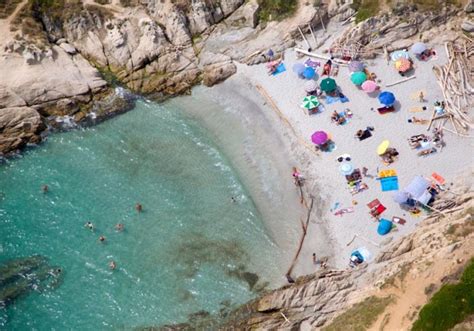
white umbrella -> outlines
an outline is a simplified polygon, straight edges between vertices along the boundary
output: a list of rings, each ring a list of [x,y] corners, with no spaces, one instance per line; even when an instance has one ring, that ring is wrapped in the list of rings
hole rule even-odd
[[[316,82],[314,80],[310,80],[306,82],[304,86],[304,90],[309,93],[314,91],[316,90],[318,86]]]

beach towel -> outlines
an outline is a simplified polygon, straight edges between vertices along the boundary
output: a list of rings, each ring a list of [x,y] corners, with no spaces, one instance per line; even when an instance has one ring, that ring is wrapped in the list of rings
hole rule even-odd
[[[304,63],[306,66],[311,67],[315,69],[316,69],[320,66],[320,62],[318,61],[314,61],[308,58]]]
[[[380,178],[381,188],[383,192],[390,191],[398,190],[399,189],[398,178],[397,176],[392,176],[394,177],[388,177]]]
[[[338,97],[326,96],[325,100],[327,104],[331,104],[337,102],[339,98]]]
[[[392,217],[392,222],[402,225],[404,225],[406,222],[406,220],[402,218],[395,216]]]
[[[419,100],[419,96],[421,92],[423,93],[425,100],[427,96],[427,94],[426,90],[422,89],[424,90],[419,90],[411,94],[410,97],[411,100],[415,100],[417,101]]]
[[[280,63],[277,67],[275,71],[271,74],[274,76],[275,76],[286,71],[286,67],[285,67],[284,63]]]
[[[336,216],[342,216],[343,214],[350,213],[354,212],[354,208],[353,207],[349,207],[347,208],[343,208],[339,210],[338,210],[333,214]]]
[[[427,107],[411,107],[409,110],[409,112],[415,113],[418,112],[422,112],[427,109],[425,108]]]

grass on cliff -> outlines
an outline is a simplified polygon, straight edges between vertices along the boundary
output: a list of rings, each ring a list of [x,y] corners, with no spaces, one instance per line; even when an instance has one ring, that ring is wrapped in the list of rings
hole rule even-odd
[[[298,0],[257,0],[260,7],[259,17],[261,21],[281,20],[290,16],[295,13],[298,5]]]
[[[441,331],[448,330],[464,320],[470,315],[474,314],[474,259],[472,259],[464,271],[459,283],[455,284],[448,284],[443,286],[420,311],[418,319],[412,327],[412,331]]]
[[[371,17],[376,16],[380,9],[380,1],[378,0],[354,0],[351,6],[353,9],[357,11],[356,17],[355,18],[357,23],[361,22]]]
[[[19,3],[21,3],[22,0],[0,0],[0,19],[4,19],[10,16],[14,11]]]
[[[343,330],[362,331],[366,330],[376,321],[378,317],[393,300],[394,299],[390,296],[382,298],[371,296],[353,306],[345,312],[334,319],[332,323],[321,330],[326,331],[338,331]]]

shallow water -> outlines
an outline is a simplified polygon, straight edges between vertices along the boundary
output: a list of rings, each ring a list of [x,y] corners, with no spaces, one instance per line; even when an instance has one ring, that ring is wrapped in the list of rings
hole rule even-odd
[[[241,162],[231,160],[217,135],[205,129],[190,111],[189,101],[174,101],[160,105],[140,100],[134,110],[92,128],[51,135],[47,142],[0,167],[0,234],[1,246],[0,263],[13,259],[37,254],[47,257],[52,265],[62,267],[63,277],[60,287],[39,293],[35,291],[18,299],[0,312],[0,327],[7,329],[121,329],[186,321],[189,314],[202,310],[213,313],[230,304],[239,304],[255,297],[254,278],[242,272],[256,273],[260,278],[257,286],[266,282],[278,285],[284,272],[282,262],[288,260],[285,244],[279,241],[263,222],[263,216],[269,212],[260,202],[271,198],[272,187],[247,190],[243,183]],[[95,233],[85,229],[84,223],[90,220],[96,226]],[[125,232],[116,232],[113,226],[118,223],[125,224]],[[109,260],[116,261],[118,268],[114,272],[108,269]],[[138,201],[145,207],[140,215],[133,208]],[[40,191],[43,184],[49,185],[49,192],[44,194]],[[263,167],[267,159],[253,159]],[[101,234],[107,238],[105,244],[97,241]]]

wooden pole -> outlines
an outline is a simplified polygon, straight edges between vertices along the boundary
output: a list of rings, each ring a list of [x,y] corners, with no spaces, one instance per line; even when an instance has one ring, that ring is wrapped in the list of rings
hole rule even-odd
[[[298,30],[300,33],[307,46],[308,51],[312,50],[311,49],[310,45],[308,41],[302,31],[300,27],[298,25]]]
[[[326,32],[327,31],[325,26],[321,15],[319,9],[318,11],[318,15],[322,26],[324,31]]]
[[[311,33],[313,40],[315,44],[315,48],[317,45],[317,40],[313,30],[311,24],[308,23],[309,29]]]
[[[407,81],[413,79],[417,77],[414,75],[409,77],[408,77],[393,83],[387,84],[384,86],[388,87],[396,85]]]

